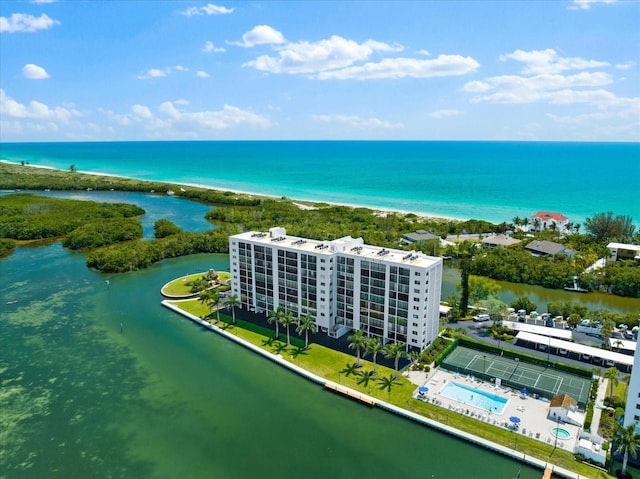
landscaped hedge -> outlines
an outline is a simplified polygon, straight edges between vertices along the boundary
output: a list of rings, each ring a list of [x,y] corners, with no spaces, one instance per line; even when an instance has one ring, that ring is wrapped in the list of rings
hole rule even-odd
[[[456,338],[436,359],[435,361],[436,365],[440,365],[458,345],[459,343],[459,338]]]

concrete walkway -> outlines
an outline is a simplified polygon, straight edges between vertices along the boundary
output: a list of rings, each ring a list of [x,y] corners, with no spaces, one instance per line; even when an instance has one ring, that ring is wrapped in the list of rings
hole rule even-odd
[[[608,381],[605,377],[594,376],[600,380],[597,394],[596,399],[594,404],[594,408],[592,422],[592,433],[597,434],[601,416],[603,408],[605,408],[604,404],[604,400],[606,395],[608,385]]]

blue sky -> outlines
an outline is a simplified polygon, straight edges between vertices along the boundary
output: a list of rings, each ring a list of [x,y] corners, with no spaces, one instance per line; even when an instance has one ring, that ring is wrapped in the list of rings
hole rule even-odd
[[[0,11],[0,141],[76,141],[179,139],[330,139],[640,141],[640,2],[615,0],[483,1],[230,1],[226,2],[160,1],[1,0]]]

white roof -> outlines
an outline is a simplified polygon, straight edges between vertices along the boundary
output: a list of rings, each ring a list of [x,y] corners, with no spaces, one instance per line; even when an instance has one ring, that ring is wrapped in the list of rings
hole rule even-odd
[[[572,340],[572,332],[568,330],[546,327],[511,321],[503,321],[502,324],[507,327],[515,331],[522,331],[537,334],[544,336],[549,336],[568,340]]]
[[[627,355],[593,347],[571,342],[543,336],[536,334],[525,332],[519,332],[514,339],[518,340],[522,340],[540,344],[548,345],[550,347],[562,349],[581,354],[586,354],[591,356],[613,361],[620,364],[631,366],[633,365],[633,356]]]
[[[607,245],[608,248],[624,249],[628,250],[639,251],[640,253],[640,245],[636,245],[619,243],[612,242]]]
[[[608,339],[610,347],[618,349],[623,349],[627,350],[636,351],[637,342],[633,341],[625,340],[613,338]],[[621,345],[617,344],[619,343],[623,343]]]

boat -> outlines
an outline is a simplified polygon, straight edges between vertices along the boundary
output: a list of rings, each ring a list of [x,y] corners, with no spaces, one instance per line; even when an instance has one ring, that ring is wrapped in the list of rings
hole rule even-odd
[[[173,190],[169,190],[165,193],[170,196],[176,195],[175,194],[175,192]]]
[[[13,300],[11,301],[7,301],[6,304],[9,305],[15,304],[19,301],[17,300]]]
[[[585,288],[583,288],[579,286],[578,277],[574,275],[573,280],[573,286],[571,287],[565,287],[564,290],[574,292],[586,293],[590,291],[589,290]]]

